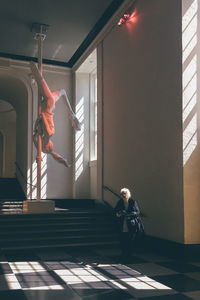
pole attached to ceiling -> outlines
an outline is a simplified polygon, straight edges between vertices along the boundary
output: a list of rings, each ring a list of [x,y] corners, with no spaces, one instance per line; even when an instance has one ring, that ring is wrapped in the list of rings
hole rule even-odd
[[[32,26],[32,31],[35,32],[35,36],[34,37],[38,42],[38,68],[42,75],[42,62],[43,46],[43,42],[46,36],[45,33],[46,33],[49,26],[45,24],[33,23]],[[36,159],[37,163],[37,201],[40,201],[41,199],[41,174],[42,154],[42,139],[40,134],[38,133],[37,139],[38,143],[37,150],[37,155]],[[39,91],[38,92],[38,120],[41,116],[41,103],[42,97]]]

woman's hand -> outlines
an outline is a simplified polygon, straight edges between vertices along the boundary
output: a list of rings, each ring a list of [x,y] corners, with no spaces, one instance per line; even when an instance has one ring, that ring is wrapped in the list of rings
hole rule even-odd
[[[121,210],[123,211],[118,211],[116,214],[117,217],[120,217],[126,214],[126,211],[125,211]]]
[[[121,217],[123,215],[119,212],[117,212],[116,215],[117,217]]]

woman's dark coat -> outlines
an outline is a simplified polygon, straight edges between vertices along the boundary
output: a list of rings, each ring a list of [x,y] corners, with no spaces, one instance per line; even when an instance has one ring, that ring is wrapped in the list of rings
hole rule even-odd
[[[139,216],[140,216],[140,212],[139,208],[135,199],[130,198],[129,197],[127,210],[125,210],[125,207],[123,199],[120,199],[117,204],[114,210],[116,216],[117,212],[118,213],[122,214],[122,216],[117,218],[119,222],[119,229],[122,233],[123,229],[124,218],[128,219],[127,220],[128,231],[132,233],[142,233],[144,232],[144,228],[141,220]]]

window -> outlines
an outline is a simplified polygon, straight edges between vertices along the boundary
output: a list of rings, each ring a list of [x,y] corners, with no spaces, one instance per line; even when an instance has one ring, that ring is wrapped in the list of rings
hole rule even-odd
[[[97,79],[96,68],[90,75],[90,161],[98,160],[97,159]]]

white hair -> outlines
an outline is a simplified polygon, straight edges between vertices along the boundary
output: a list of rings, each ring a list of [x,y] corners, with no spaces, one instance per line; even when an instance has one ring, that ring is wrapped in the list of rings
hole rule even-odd
[[[122,188],[120,191],[120,193],[124,193],[123,192],[127,194],[129,198],[131,197],[131,193],[129,189],[127,188]]]

